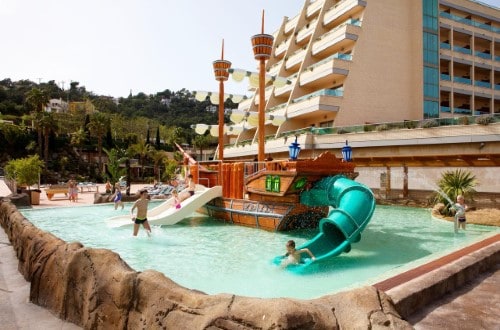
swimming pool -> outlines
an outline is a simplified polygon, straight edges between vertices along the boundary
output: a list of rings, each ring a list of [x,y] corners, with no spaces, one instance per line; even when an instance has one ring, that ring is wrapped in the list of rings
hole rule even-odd
[[[89,247],[106,248],[118,253],[135,270],[156,269],[181,285],[211,294],[224,293],[266,298],[275,297],[288,297],[309,299],[363,285],[371,284],[403,271],[500,231],[497,227],[468,225],[467,232],[453,233],[453,223],[432,219],[429,209],[378,206],[372,220],[363,233],[361,241],[354,245],[351,252],[321,263],[313,263],[305,272],[298,274],[272,265],[272,258],[284,253],[286,240],[293,239],[300,245],[317,234],[317,230],[304,230],[289,232],[271,232],[226,224],[208,217],[192,217],[172,226],[153,227],[153,238],[147,238],[142,228],[138,237],[132,237],[132,228],[107,228],[105,219],[115,215],[128,213],[132,204],[125,204],[125,211],[115,211],[111,204],[90,206],[46,209],[20,210],[38,228],[48,231],[69,242],[78,241]]]

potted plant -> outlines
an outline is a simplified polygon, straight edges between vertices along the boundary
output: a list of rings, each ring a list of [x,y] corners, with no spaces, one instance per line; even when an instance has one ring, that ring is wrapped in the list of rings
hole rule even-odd
[[[38,155],[34,155],[29,157],[16,159],[9,161],[5,167],[5,173],[7,178],[15,181],[17,186],[26,186],[29,192],[31,204],[34,205],[38,205],[40,200],[40,196],[41,190],[37,189],[31,190],[31,186],[38,183],[39,177],[44,164],[42,160],[40,160]]]

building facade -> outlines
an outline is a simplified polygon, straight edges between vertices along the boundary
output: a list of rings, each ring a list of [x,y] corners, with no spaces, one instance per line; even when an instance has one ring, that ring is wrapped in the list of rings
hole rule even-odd
[[[292,18],[285,17],[281,25],[274,34],[273,52],[266,64],[267,73],[272,76],[286,77],[290,83],[284,86],[268,85],[265,91],[266,114],[286,116],[286,121],[280,125],[266,124],[265,134],[271,142],[266,141],[266,152],[272,152],[274,138],[299,130],[374,124],[490,114],[500,114],[500,9],[470,0],[314,0],[306,0],[299,14]],[[258,131],[254,128],[245,130],[237,136],[231,136],[230,145],[248,141],[255,143]],[[258,110],[259,91],[257,88],[253,96],[241,102],[238,109],[251,112]],[[240,157],[253,152],[238,152],[233,148],[226,148],[228,157]],[[286,145],[279,150],[286,152]]]

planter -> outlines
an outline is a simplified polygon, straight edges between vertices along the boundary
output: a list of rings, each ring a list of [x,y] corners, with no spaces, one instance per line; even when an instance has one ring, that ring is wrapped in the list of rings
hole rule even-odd
[[[40,205],[40,197],[41,191],[39,190],[31,190],[30,193],[30,199],[31,205]]]

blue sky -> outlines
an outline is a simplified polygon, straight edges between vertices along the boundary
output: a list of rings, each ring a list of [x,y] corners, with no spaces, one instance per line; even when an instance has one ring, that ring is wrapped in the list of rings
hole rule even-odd
[[[232,67],[253,71],[257,71],[257,62],[253,59],[250,37],[261,32],[261,12],[265,9],[265,32],[271,34],[281,25],[284,16],[294,17],[303,6],[305,0],[141,0],[91,0],[83,1],[61,0],[0,0],[0,28],[2,32],[0,58],[0,79],[9,78],[14,80],[29,79],[35,82],[53,80],[68,89],[70,81],[77,81],[91,92],[118,97],[141,92],[151,94],[168,89],[175,91],[185,88],[189,90],[217,91],[218,87],[212,71],[212,61],[220,58],[222,38],[225,40],[225,59],[232,61]],[[238,83],[230,79],[225,85],[226,92],[244,94],[247,87],[246,81]],[[482,0],[486,3],[498,5],[499,0]]]

